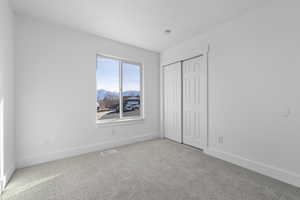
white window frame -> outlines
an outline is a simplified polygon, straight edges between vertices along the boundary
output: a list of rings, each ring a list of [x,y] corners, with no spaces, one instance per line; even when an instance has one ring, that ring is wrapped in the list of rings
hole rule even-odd
[[[99,57],[117,60],[119,61],[119,108],[120,118],[116,119],[108,119],[98,120],[96,116],[96,123],[97,125],[108,124],[117,124],[121,123],[124,124],[128,124],[128,122],[132,122],[144,120],[144,87],[143,83],[144,73],[143,64],[138,62],[132,61],[125,59],[113,56],[110,56],[102,54],[96,54],[96,71],[97,69],[97,58]],[[123,89],[123,63],[132,64],[139,66],[140,70],[140,114],[139,116],[127,117],[123,117],[123,99],[122,95]],[[97,90],[97,75],[96,77],[96,92]],[[97,95],[96,98],[97,100]]]

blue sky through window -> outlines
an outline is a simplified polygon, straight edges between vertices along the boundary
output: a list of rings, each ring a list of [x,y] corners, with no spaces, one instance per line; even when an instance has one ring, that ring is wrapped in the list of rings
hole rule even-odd
[[[97,59],[97,69],[96,73],[97,81],[97,90],[103,89],[108,91],[115,92],[119,92],[119,63],[120,61],[113,59],[98,56]],[[127,63],[123,63],[123,91],[127,91],[131,90],[140,91],[140,67],[137,65]]]
[[[119,61],[117,60],[101,57],[97,57],[97,69],[96,73],[97,79],[97,90],[103,89],[108,91],[115,92],[119,92]]]
[[[140,91],[140,67],[137,65],[125,63],[123,65],[123,91],[127,91],[131,90]]]

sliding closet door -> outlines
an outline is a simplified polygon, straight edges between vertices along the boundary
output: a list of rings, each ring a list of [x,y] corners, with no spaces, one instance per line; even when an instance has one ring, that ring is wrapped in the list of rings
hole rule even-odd
[[[200,56],[195,58],[187,60],[183,62],[183,125],[183,143],[199,148],[204,148],[206,143],[207,131],[207,71],[204,56]]]
[[[164,67],[164,129],[165,137],[178,142],[182,142],[181,125],[181,89],[181,63],[179,62],[174,64],[170,65]]]

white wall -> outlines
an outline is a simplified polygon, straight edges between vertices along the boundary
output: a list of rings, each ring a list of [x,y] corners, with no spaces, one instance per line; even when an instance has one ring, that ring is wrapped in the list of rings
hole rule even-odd
[[[15,166],[15,146],[14,139],[15,141],[14,122],[14,57],[13,53],[14,49],[14,33],[13,14],[10,8],[8,0],[0,0],[0,121],[1,119],[0,125],[3,127],[0,127],[0,142],[2,139],[3,149],[1,144],[0,148],[3,154],[4,164],[2,171],[0,175],[0,180],[1,178],[5,185],[13,173]]]
[[[205,51],[208,42],[210,44],[209,63],[209,148],[207,152],[213,155],[295,185],[300,186],[300,144],[300,96],[299,89],[300,81],[299,77],[300,73],[300,37],[299,14],[300,0],[274,0],[272,3],[242,16],[232,21],[217,27],[209,32],[204,36],[197,37],[163,52],[161,56],[161,63],[177,60],[182,54],[183,57],[195,55]],[[218,143],[218,137],[223,137],[223,144]]]
[[[16,121],[17,165],[21,167],[90,151],[112,147],[118,145],[159,137],[159,54],[92,35],[55,25],[42,22],[22,16],[16,16],[16,110],[17,117]],[[140,62],[144,64],[145,121],[132,124],[117,126],[107,126],[96,127],[95,116],[96,82],[95,77],[96,63],[96,53],[101,53]]]

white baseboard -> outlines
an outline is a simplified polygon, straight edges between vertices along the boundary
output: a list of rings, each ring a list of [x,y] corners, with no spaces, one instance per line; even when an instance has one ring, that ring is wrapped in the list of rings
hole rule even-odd
[[[221,151],[209,149],[205,149],[205,153],[212,156],[226,161],[237,165],[245,168],[259,173],[270,177],[281,181],[295,186],[300,188],[300,175],[275,167],[259,162],[254,161],[229,153]]]
[[[0,195],[1,195],[4,189],[4,183],[2,179],[0,179]]]
[[[2,191],[4,191],[5,188],[12,176],[15,170],[15,169],[14,165],[13,167],[11,167],[8,171],[4,172],[4,174],[2,178],[2,180],[0,180],[0,195]]]
[[[127,139],[122,139],[113,141],[109,141],[97,144],[75,148],[72,148],[61,151],[35,156],[29,157],[17,161],[17,168],[21,168],[30,166],[47,162],[61,159],[91,152],[104,150],[121,146],[135,143],[160,138],[160,134],[158,133],[153,133],[151,134],[147,134],[139,136],[132,137]]]

